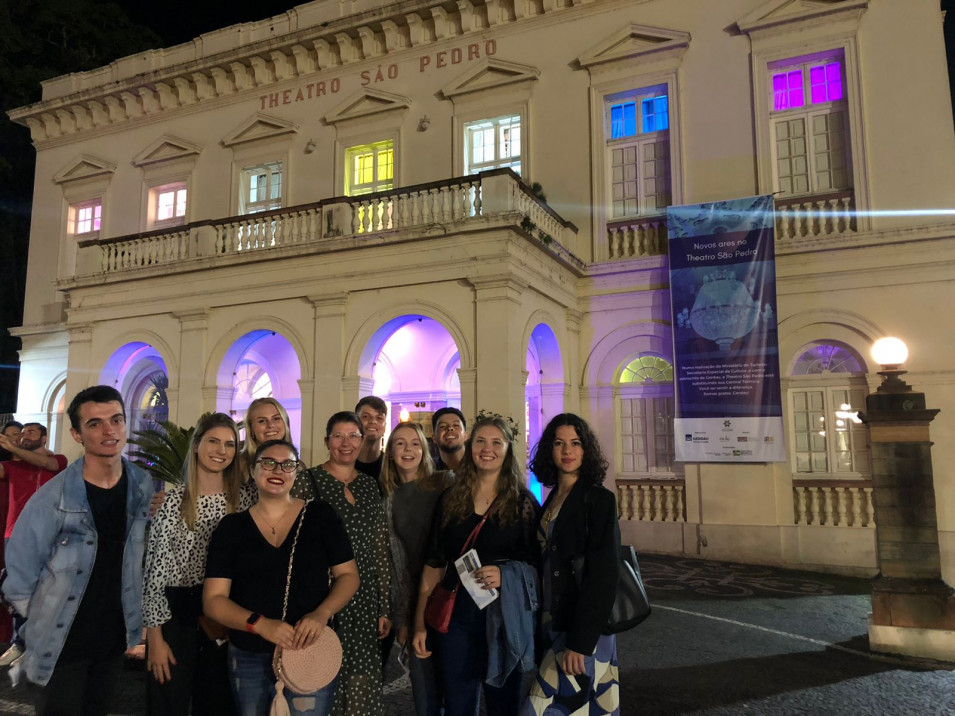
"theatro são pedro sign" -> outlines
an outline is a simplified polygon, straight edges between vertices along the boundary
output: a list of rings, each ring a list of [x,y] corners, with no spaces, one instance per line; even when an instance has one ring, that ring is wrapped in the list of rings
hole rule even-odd
[[[497,51],[497,40],[491,39],[481,42],[471,43],[467,45],[420,56],[417,62],[417,73],[422,73],[478,60],[495,55]],[[337,94],[342,88],[342,78],[336,77],[331,79],[311,82],[281,91],[266,94],[259,97],[260,105],[262,110],[309,100],[331,94]],[[358,80],[361,86],[369,86],[398,79],[400,72],[399,64],[392,63],[385,65],[379,65],[374,69],[365,70],[352,76]]]

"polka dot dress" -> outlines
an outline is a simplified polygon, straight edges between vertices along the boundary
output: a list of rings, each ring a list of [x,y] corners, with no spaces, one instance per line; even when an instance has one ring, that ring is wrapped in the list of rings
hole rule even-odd
[[[332,709],[333,716],[372,716],[384,714],[382,691],[382,667],[377,635],[378,618],[389,616],[390,587],[388,534],[383,505],[377,483],[373,478],[361,473],[348,486],[355,499],[354,506],[345,498],[345,485],[321,467],[316,467],[299,476],[292,492],[293,496],[308,500],[316,497],[329,503],[342,518],[358,565],[360,587],[352,600],[335,616],[335,626],[342,643],[343,661],[339,683]]]

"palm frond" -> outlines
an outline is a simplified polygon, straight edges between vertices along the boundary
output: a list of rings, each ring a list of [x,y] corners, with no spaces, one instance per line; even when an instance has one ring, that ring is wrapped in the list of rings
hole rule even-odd
[[[150,422],[144,427],[133,431],[129,443],[137,447],[129,452],[130,458],[146,469],[155,479],[174,484],[183,484],[185,477],[184,465],[188,457],[195,427],[184,428],[168,420]]]

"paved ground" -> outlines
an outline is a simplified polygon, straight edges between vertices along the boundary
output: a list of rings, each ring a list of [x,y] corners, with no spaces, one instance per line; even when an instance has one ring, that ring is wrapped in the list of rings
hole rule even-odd
[[[622,688],[622,714],[648,716],[659,714],[822,714],[833,715],[882,714],[955,715],[955,665],[871,654],[866,634],[869,580],[698,560],[645,556],[640,560],[655,612],[646,623],[619,638],[619,654]],[[131,664],[125,674],[115,714],[142,714],[145,673]],[[387,674],[386,701],[389,715],[413,714],[410,687],[395,664]],[[13,689],[0,677],[0,714],[34,714],[24,688]]]

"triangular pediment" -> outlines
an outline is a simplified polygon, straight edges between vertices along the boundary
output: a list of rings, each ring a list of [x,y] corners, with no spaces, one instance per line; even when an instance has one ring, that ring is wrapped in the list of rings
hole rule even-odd
[[[603,40],[581,55],[577,61],[582,68],[598,64],[622,60],[631,60],[638,57],[668,52],[682,53],[688,48],[691,37],[688,32],[679,31],[631,23]]]
[[[53,177],[53,181],[58,184],[101,176],[114,173],[116,169],[116,165],[106,161],[84,154],[71,161]]]
[[[740,19],[737,24],[741,31],[748,32],[778,25],[815,19],[848,11],[858,12],[867,9],[869,0],[770,0]]]
[[[325,115],[324,121],[329,124],[334,124],[341,121],[360,118],[385,112],[408,109],[413,101],[407,97],[369,88],[365,88],[356,93]]]
[[[286,120],[258,113],[247,119],[221,140],[222,146],[229,147],[248,142],[272,138],[297,132],[299,128],[297,124]]]
[[[196,145],[175,137],[166,135],[155,141],[133,158],[132,165],[141,167],[156,163],[169,161],[200,154],[202,149]]]
[[[508,85],[521,82],[538,80],[541,71],[536,67],[508,62],[491,58],[487,58],[458,77],[440,91],[447,98],[451,98],[469,93]]]

